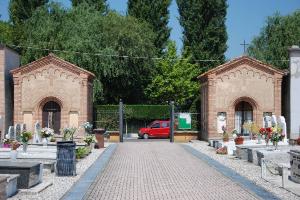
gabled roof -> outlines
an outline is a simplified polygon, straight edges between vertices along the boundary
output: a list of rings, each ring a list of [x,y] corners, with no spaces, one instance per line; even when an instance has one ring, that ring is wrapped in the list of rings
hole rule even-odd
[[[94,74],[69,62],[66,61],[58,57],[52,53],[50,53],[50,54],[37,60],[10,71],[13,74],[21,72],[22,74],[30,72],[33,70],[37,69],[49,64],[53,64],[60,67],[64,69],[72,72],[79,75],[81,73],[83,73],[87,75],[91,78],[94,78],[95,76]]]
[[[248,56],[240,56],[242,57],[238,57],[219,66],[212,69],[198,76],[198,80],[199,79],[206,76],[210,74],[217,73],[223,71],[227,68],[229,68],[236,65],[240,65],[244,63],[248,63],[251,67],[251,64],[255,66],[259,67],[259,69],[266,71],[266,70],[271,72],[276,73],[283,75],[286,74],[283,70],[278,69],[271,65],[266,63],[264,63],[258,60]]]

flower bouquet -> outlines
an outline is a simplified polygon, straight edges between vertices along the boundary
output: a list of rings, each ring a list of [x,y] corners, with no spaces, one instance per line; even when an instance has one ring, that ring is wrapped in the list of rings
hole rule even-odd
[[[278,126],[273,127],[272,130],[272,134],[270,139],[275,147],[275,150],[279,149],[278,148],[278,142],[284,140],[282,139],[286,136],[282,134],[282,129],[281,127],[277,125]]]
[[[85,130],[86,135],[87,134],[91,134],[93,130],[93,125],[89,122],[87,122],[82,125]]]
[[[269,128],[260,128],[259,132],[263,137],[266,143],[267,148],[268,147],[270,139],[272,135],[272,128],[268,127]]]
[[[4,140],[3,138],[3,148],[10,148],[11,146],[12,141],[9,139],[5,138]]]
[[[23,146],[23,152],[26,153],[27,151],[28,144],[29,140],[33,138],[33,136],[31,132],[25,131],[21,133],[20,138],[21,141]]]
[[[17,141],[15,140],[11,142],[11,146],[12,150],[17,150],[20,146],[21,144]]]
[[[45,128],[41,129],[41,137],[44,138],[52,137],[54,134],[54,130],[50,128]]]

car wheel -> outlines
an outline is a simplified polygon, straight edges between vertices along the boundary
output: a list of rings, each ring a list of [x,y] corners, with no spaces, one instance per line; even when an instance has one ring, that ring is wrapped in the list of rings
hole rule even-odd
[[[148,139],[149,137],[149,135],[148,134],[144,134],[143,137],[144,139]]]

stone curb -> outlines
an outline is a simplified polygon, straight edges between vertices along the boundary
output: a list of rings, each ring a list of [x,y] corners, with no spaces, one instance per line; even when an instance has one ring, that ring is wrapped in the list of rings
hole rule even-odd
[[[71,188],[61,199],[62,200],[82,200],[84,197],[89,188],[95,180],[99,174],[103,173],[102,172],[105,168],[111,157],[115,151],[117,144],[110,144],[99,157],[86,171],[82,176]]]
[[[229,178],[241,186],[252,194],[262,199],[266,199],[279,200],[279,198],[263,188],[257,185],[248,179],[242,176],[233,170],[225,166],[219,162],[204,154],[197,150],[192,147],[183,144],[182,146],[185,150],[199,159],[205,162],[209,165],[214,168],[225,176]]]

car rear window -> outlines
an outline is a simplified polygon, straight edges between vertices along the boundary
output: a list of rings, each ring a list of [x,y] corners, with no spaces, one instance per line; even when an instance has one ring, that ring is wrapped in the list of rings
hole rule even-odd
[[[169,123],[167,122],[162,122],[162,128],[164,128],[169,127]]]

